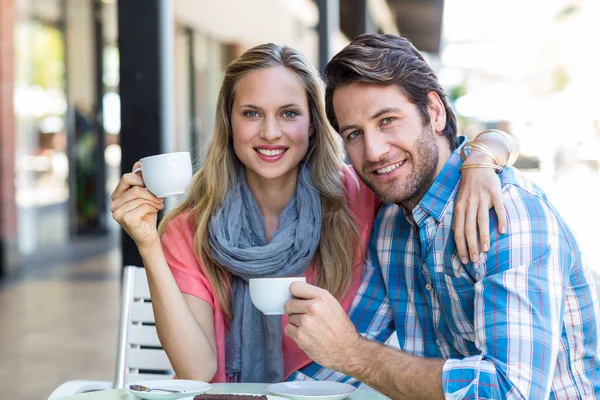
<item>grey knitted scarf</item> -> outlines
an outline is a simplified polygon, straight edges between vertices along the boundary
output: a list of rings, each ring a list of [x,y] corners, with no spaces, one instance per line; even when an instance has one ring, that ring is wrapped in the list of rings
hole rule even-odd
[[[226,335],[226,373],[229,380],[244,382],[278,382],[284,379],[282,347],[282,324],[280,316],[264,316],[251,302],[248,283],[249,278],[296,276],[302,276],[309,267],[319,242],[322,218],[321,201],[319,194],[313,186],[308,166],[304,164],[300,167],[296,192],[280,215],[279,227],[274,233],[270,242],[266,242],[264,219],[255,198],[246,181],[244,168],[240,169],[236,182],[227,194],[224,202],[212,217],[209,226],[213,259],[232,273],[232,291],[231,295],[233,319]]]

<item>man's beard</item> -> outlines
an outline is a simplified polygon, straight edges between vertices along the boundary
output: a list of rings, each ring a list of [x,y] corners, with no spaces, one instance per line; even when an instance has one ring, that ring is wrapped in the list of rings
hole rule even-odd
[[[406,160],[411,162],[412,166],[412,172],[408,178],[398,178],[394,181],[377,186],[371,172],[362,171],[358,173],[360,177],[363,181],[383,202],[397,204],[411,210],[418,204],[433,182],[435,178],[439,159],[439,147],[432,129],[430,126],[422,127],[422,133],[416,143],[415,149],[416,153]],[[395,161],[391,159],[385,160],[377,164],[383,165]]]

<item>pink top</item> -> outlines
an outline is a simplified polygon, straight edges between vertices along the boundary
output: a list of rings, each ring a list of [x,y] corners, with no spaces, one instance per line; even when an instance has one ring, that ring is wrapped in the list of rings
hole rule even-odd
[[[183,213],[170,221],[161,239],[165,258],[182,293],[186,293],[197,297],[207,302],[213,308],[214,322],[218,362],[217,372],[211,382],[226,382],[225,365],[225,337],[229,320],[220,307],[213,288],[205,275],[203,266],[199,263],[194,251],[194,244],[195,222],[189,218],[189,213]],[[344,171],[345,184],[349,198],[349,207],[356,217],[363,247],[367,249],[373,225],[374,218],[380,203],[376,196],[357,177],[353,167],[346,167]],[[284,374],[286,379],[294,372],[312,361],[284,332],[283,337]],[[341,302],[344,309],[348,312],[360,284],[363,263],[359,262],[352,275],[351,285],[346,295]],[[315,261],[306,272],[307,281],[312,282],[315,275]],[[282,318],[282,329],[288,323],[285,314]]]

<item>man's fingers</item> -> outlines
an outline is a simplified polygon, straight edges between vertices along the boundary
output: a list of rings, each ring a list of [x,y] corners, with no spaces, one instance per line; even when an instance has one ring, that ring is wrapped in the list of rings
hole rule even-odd
[[[323,289],[320,288],[301,281],[295,281],[290,286],[290,292],[295,298],[287,301],[284,306],[285,308],[286,314],[290,315],[297,314],[305,314],[314,312],[321,308],[318,305],[319,300],[325,300],[329,293]]]
[[[320,288],[301,281],[294,281],[290,286],[290,291],[293,296],[300,299],[312,299],[317,297],[322,294],[323,290]]]
[[[317,300],[295,299],[290,299],[284,304],[285,311],[288,316],[294,315],[313,314],[318,314],[325,307],[319,306],[323,303]]]
[[[296,327],[301,327],[306,324],[307,320],[306,315],[307,314],[296,313],[288,315],[288,322]]]
[[[296,326],[289,324],[287,324],[284,328],[284,330],[285,334],[293,340],[296,341],[298,328]]]
[[[301,314],[306,313],[307,309],[306,308],[306,300],[295,299],[291,299],[287,301],[286,302],[284,306],[285,310],[285,311],[288,316],[288,317],[294,314]]]

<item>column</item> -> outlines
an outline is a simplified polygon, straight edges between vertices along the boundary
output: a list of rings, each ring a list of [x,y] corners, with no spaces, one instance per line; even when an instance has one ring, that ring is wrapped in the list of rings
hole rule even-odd
[[[172,77],[173,41],[172,21],[166,20],[173,15],[166,10],[166,0],[120,0],[118,4],[118,20],[120,63],[121,128],[120,137],[122,156],[121,168],[123,173],[130,172],[134,163],[143,157],[169,151],[170,147],[168,136],[172,127],[172,104],[168,105],[172,98]],[[142,266],[142,261],[134,242],[123,232],[121,241],[123,265],[131,265]]]
[[[106,234],[106,185],[104,153],[105,140],[102,116],[102,103],[103,89],[102,72],[103,46],[101,12],[101,0],[65,0],[65,21],[67,88],[67,97],[69,105],[68,124],[69,137],[70,199],[70,233],[71,237],[87,234]],[[92,149],[80,144],[94,142]],[[88,149],[89,153],[83,154],[79,149]]]
[[[369,0],[356,0],[357,4],[356,10],[357,14],[357,36],[367,33],[377,33],[377,27],[372,18],[369,12],[368,7]]]
[[[15,273],[19,264],[19,254],[17,244],[17,231],[15,185],[15,133],[13,103],[14,71],[14,29],[16,6],[13,0],[0,0],[0,278],[8,276]]]
[[[317,0],[317,3],[319,11],[319,22],[318,26],[319,38],[319,68],[320,72],[323,72],[325,66],[333,55],[333,43],[335,38],[338,34],[340,26],[339,0]]]

